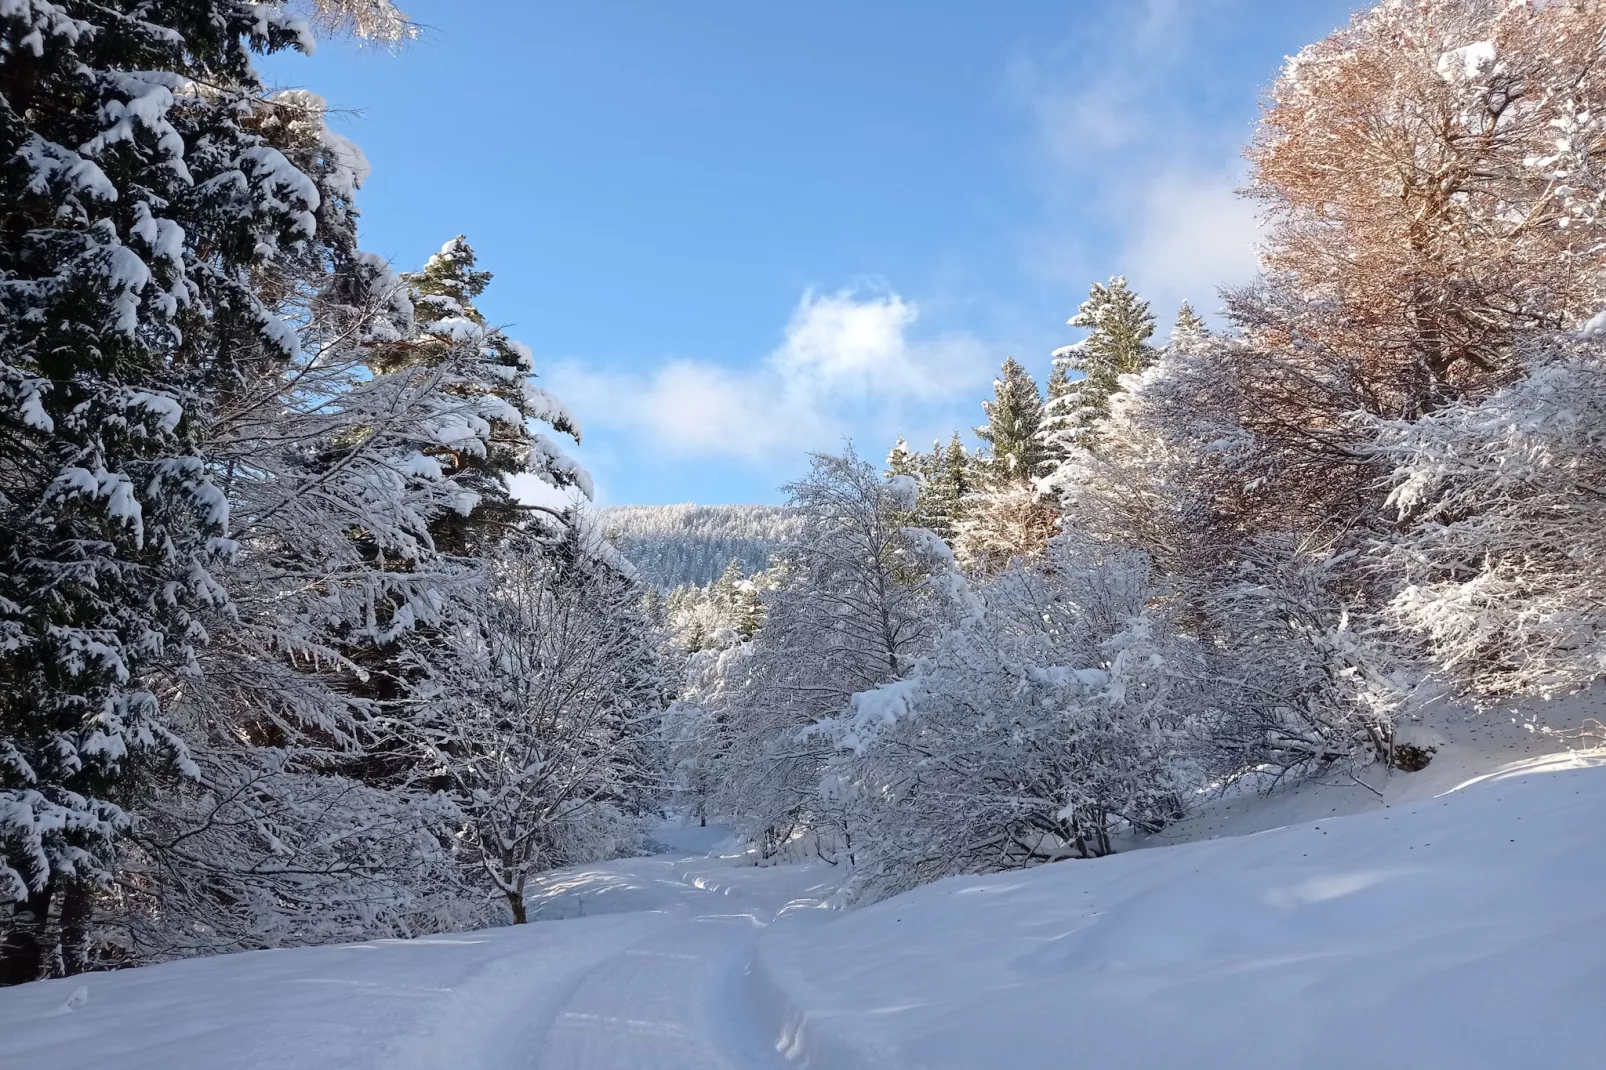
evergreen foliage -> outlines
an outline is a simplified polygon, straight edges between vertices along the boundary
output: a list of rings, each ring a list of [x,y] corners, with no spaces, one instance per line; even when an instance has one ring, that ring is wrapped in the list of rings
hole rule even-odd
[[[1193,309],[1189,303],[1185,301],[1180,306],[1171,333],[1169,345],[1173,347],[1186,347],[1200,344],[1208,337],[1209,333],[1206,323]]]
[[[1107,284],[1095,283],[1069,325],[1087,330],[1090,334],[1080,342],[1054,352],[1055,365],[1080,374],[1080,378],[1068,380],[1049,410],[1051,444],[1062,454],[1074,446],[1089,447],[1096,440],[1095,426],[1109,410],[1109,397],[1120,389],[1120,376],[1141,372],[1153,362],[1156,352],[1149,344],[1156,324],[1147,302],[1140,299],[1129,287],[1124,277],[1113,276]]]
[[[205,456],[217,395],[250,367],[284,365],[296,357],[296,338],[267,306],[253,276],[279,259],[302,255],[317,232],[321,200],[317,186],[257,129],[268,103],[251,66],[251,54],[310,47],[305,23],[277,7],[217,0],[138,4],[138,19],[116,8],[13,3],[0,13],[0,134],[6,158],[0,182],[0,557],[0,899],[18,903],[18,923],[0,953],[0,979],[25,979],[43,966],[46,918],[57,896],[77,901],[115,869],[116,844],[129,830],[128,784],[140,765],[164,765],[193,776],[186,748],[163,721],[160,681],[194,673],[207,617],[228,601],[211,572],[229,552],[229,505]],[[63,952],[77,964],[86,953],[78,931]],[[81,917],[85,905],[64,900],[55,905]]]
[[[994,384],[995,398],[982,404],[988,422],[976,429],[976,435],[987,447],[988,453],[981,465],[989,480],[1001,483],[1029,481],[1042,473],[1045,456],[1039,434],[1043,403],[1037,384],[1024,367],[1012,357],[1006,359]]]

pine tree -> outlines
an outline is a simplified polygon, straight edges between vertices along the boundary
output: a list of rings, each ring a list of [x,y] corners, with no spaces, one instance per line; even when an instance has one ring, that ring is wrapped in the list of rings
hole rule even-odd
[[[1187,301],[1182,301],[1170,337],[1170,346],[1194,346],[1209,336],[1209,332],[1204,320],[1195,312]]]
[[[958,526],[966,514],[966,499],[975,489],[974,461],[962,443],[959,434],[955,431],[945,449],[940,442],[934,443],[932,451],[932,476],[929,494],[930,500],[928,527],[952,546]]]
[[[481,418],[492,430],[482,448],[463,450],[446,441],[425,453],[442,464],[448,474],[476,495],[475,508],[441,518],[435,526],[443,548],[469,549],[475,531],[492,528],[494,538],[519,519],[520,510],[508,490],[507,478],[530,473],[555,486],[578,486],[590,496],[588,477],[555,444],[529,426],[539,421],[579,442],[579,425],[560,401],[534,383],[534,358],[528,347],[488,324],[474,303],[492,281],[492,272],[477,269],[475,252],[461,234],[429,258],[422,270],[405,276],[420,334],[388,352],[381,366],[389,372],[409,365],[440,365],[454,359],[460,364],[447,386],[449,392],[473,403],[468,416]]]
[[[1043,447],[1038,435],[1043,403],[1037,384],[1023,366],[1012,357],[1003,362],[1000,377],[994,382],[995,400],[982,403],[988,422],[975,430],[977,435],[989,448],[990,455],[985,463],[988,476],[998,482],[1026,482],[1040,474],[1044,459]]]
[[[905,437],[901,435],[888,454],[884,470],[888,476],[906,475],[918,477],[922,475],[922,458],[910,448]]]
[[[1081,378],[1069,382],[1052,404],[1050,414],[1053,425],[1053,447],[1064,452],[1075,446],[1089,447],[1096,440],[1096,425],[1108,411],[1110,396],[1120,389],[1120,376],[1145,370],[1155,359],[1155,350],[1148,344],[1156,325],[1148,304],[1130,290],[1124,277],[1114,276],[1107,285],[1094,283],[1089,296],[1068,325],[1089,330],[1087,339],[1055,352],[1056,365],[1081,374]]]
[[[55,901],[66,919],[87,919],[86,890],[113,869],[116,844],[130,825],[124,806],[129,778],[148,763],[192,770],[182,744],[164,725],[159,680],[194,671],[196,646],[207,636],[203,617],[225,600],[210,571],[229,550],[227,504],[205,461],[211,399],[248,368],[287,362],[296,351],[294,332],[265,306],[259,288],[277,261],[305,255],[317,231],[320,197],[316,186],[257,130],[265,104],[250,55],[311,46],[304,22],[278,5],[226,0],[154,0],[108,6],[8,5],[0,15],[0,137],[8,163],[0,172],[0,602],[0,903],[13,903],[14,929],[0,946],[0,980],[26,980],[40,969],[43,927]],[[82,932],[62,934],[67,969],[81,966]]]
[[[1068,451],[1065,439],[1059,433],[1069,423],[1069,414],[1064,411],[1066,395],[1071,391],[1073,384],[1065,363],[1056,359],[1046,384],[1046,392],[1038,432],[1038,437],[1043,453],[1045,470],[1053,471],[1067,459]]]
[[[718,618],[735,633],[736,641],[749,641],[757,631],[763,617],[762,604],[752,581],[745,577],[739,560],[732,560],[720,577],[710,588],[710,598]]]

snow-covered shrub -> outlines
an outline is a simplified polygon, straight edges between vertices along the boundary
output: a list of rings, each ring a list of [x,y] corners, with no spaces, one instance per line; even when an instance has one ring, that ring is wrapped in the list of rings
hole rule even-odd
[[[1411,697],[1410,677],[1375,623],[1355,616],[1344,589],[1347,560],[1324,550],[1302,547],[1287,537],[1260,539],[1244,548],[1234,578],[1194,594],[1194,630],[1206,651],[1204,682],[1210,705],[1205,739],[1218,777],[1253,769],[1281,776],[1391,759],[1394,722]]]
[[[1532,354],[1527,376],[1483,402],[1450,405],[1419,421],[1378,423],[1376,455],[1393,468],[1390,501],[1399,530],[1378,546],[1375,557],[1383,579],[1397,585],[1389,610],[1441,666],[1483,695],[1552,693],[1584,687],[1606,672],[1606,346],[1594,338],[1550,340]]]
[[[870,895],[883,895],[947,875],[1108,853],[1118,832],[1154,830],[1177,816],[1198,776],[1187,751],[1200,657],[1193,644],[1176,635],[1163,610],[1148,604],[1154,593],[1143,554],[1109,553],[1061,539],[1051,549],[1046,569],[1015,567],[965,595],[951,625],[908,676],[855,696],[847,710],[805,734],[828,736],[838,750],[825,773],[822,790],[844,808],[860,871],[857,880]]]

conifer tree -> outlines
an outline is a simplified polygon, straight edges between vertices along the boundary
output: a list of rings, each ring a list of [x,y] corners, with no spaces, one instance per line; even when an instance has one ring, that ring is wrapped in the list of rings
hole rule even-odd
[[[1066,460],[1068,451],[1064,438],[1058,432],[1068,425],[1069,415],[1064,410],[1066,395],[1072,390],[1073,382],[1063,361],[1055,360],[1046,386],[1046,392],[1038,432],[1046,469],[1051,472]]]
[[[479,402],[475,407],[491,431],[488,444],[480,453],[442,446],[431,454],[456,481],[477,494],[475,508],[441,518],[436,525],[443,549],[468,550],[474,529],[504,531],[520,514],[505,482],[511,476],[530,472],[556,486],[578,486],[589,495],[589,484],[585,474],[555,444],[529,426],[539,421],[579,442],[579,425],[559,400],[533,382],[535,361],[528,347],[489,325],[474,303],[492,280],[492,272],[477,269],[475,252],[461,234],[428,259],[422,271],[405,275],[420,335],[389,351],[382,363],[386,371],[411,364],[440,364],[467,351],[471,358],[448,386],[450,393]]]
[[[763,616],[762,604],[753,582],[744,576],[740,561],[733,559],[711,589],[710,596],[717,614],[735,633],[736,640],[744,642],[750,640],[757,631]]]
[[[1189,302],[1182,301],[1170,337],[1170,345],[1175,346],[1186,346],[1195,345],[1208,337],[1209,332],[1204,320],[1192,308]]]
[[[1003,363],[1000,376],[994,382],[995,400],[982,402],[987,423],[976,429],[977,436],[989,447],[990,453],[986,466],[988,476],[998,482],[1025,482],[1040,474],[1044,459],[1043,448],[1038,435],[1043,403],[1037,384],[1023,366],[1011,356]]]
[[[1130,290],[1124,277],[1115,276],[1106,284],[1093,284],[1088,298],[1068,324],[1089,330],[1088,338],[1054,353],[1056,365],[1081,374],[1081,378],[1069,382],[1050,407],[1053,447],[1059,450],[1091,446],[1095,439],[1095,426],[1109,411],[1109,397],[1120,388],[1120,376],[1142,371],[1154,361],[1156,352],[1149,344],[1156,326],[1148,304]]]
[[[934,443],[932,451],[932,474],[930,490],[930,519],[927,526],[947,542],[952,544],[958,525],[964,517],[966,509],[965,500],[975,489],[975,477],[973,460],[956,431],[945,448],[940,442]]]
[[[7,162],[0,175],[0,902],[13,904],[14,927],[0,946],[0,980],[25,980],[39,970],[43,927],[55,899],[64,918],[85,919],[87,888],[111,871],[116,843],[128,828],[125,783],[142,762],[191,769],[182,745],[163,723],[157,672],[191,673],[207,612],[225,600],[210,570],[230,550],[227,503],[205,463],[210,398],[248,367],[287,362],[296,350],[295,333],[266,307],[258,287],[277,259],[305,255],[317,231],[320,196],[314,183],[256,130],[265,103],[251,54],[311,47],[305,23],[280,5],[221,0],[154,0],[140,4],[83,5],[11,4],[0,10],[0,137]],[[64,955],[81,956],[81,933],[66,932]]]
[[[884,470],[889,476],[908,475],[918,478],[922,475],[923,458],[910,448],[905,437],[900,436],[888,454]]]

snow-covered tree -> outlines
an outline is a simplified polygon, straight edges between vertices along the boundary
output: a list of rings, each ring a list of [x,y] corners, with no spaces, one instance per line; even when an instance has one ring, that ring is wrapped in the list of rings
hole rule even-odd
[[[1249,155],[1255,172],[1248,192],[1261,203],[1267,223],[1262,255],[1272,290],[1237,294],[1232,304],[1253,342],[1289,346],[1289,360],[1343,367],[1354,407],[1386,417],[1413,417],[1463,394],[1483,396],[1521,374],[1515,340],[1527,330],[1574,327],[1606,303],[1606,276],[1598,253],[1604,185],[1598,157],[1606,114],[1606,88],[1590,75],[1606,57],[1606,9],[1595,3],[1508,3],[1503,0],[1415,0],[1378,5],[1289,60],[1273,89]],[[1279,289],[1298,294],[1297,303],[1280,299]]]
[[[743,575],[741,562],[733,560],[718,578],[704,587],[680,586],[663,598],[663,630],[666,642],[671,649],[688,654],[711,648],[720,648],[751,639],[762,621],[763,610],[758,583]]]
[[[855,696],[847,710],[813,730],[837,744],[829,781],[860,834],[856,882],[871,895],[884,895],[951,874],[1012,868],[1044,861],[1107,854],[1116,833],[1154,830],[1177,816],[1198,774],[1188,755],[1199,655],[1148,603],[1153,595],[1141,553],[1106,553],[1062,540],[1055,545],[1052,570],[1013,569],[975,588],[954,610],[949,626],[909,676]]]
[[[932,470],[928,487],[922,488],[926,500],[923,504],[921,523],[951,545],[957,536],[958,527],[967,514],[968,502],[978,483],[977,462],[964,446],[956,431],[944,448],[941,443],[933,443]]]
[[[296,356],[295,335],[265,301],[258,272],[314,241],[321,204],[316,184],[254,127],[263,104],[251,54],[311,46],[306,23],[279,5],[215,1],[108,6],[13,4],[0,13],[8,164],[0,173],[0,399],[0,679],[0,900],[14,905],[12,930],[0,945],[0,979],[26,979],[41,968],[44,924],[55,899],[68,920],[63,951],[71,970],[83,958],[87,890],[114,869],[115,844],[129,829],[125,784],[140,766],[164,766],[193,775],[186,749],[166,724],[158,695],[165,682],[195,672],[196,651],[207,635],[202,617],[226,599],[211,572],[230,551],[228,502],[207,462],[204,437],[215,397],[247,366],[286,364]]]
[[[477,323],[446,324],[433,306],[415,318],[407,285],[356,244],[355,192],[368,170],[360,150],[327,128],[323,101],[301,90],[266,96],[251,69],[251,53],[311,46],[306,23],[281,5],[218,3],[86,9],[76,21],[46,4],[0,13],[15,157],[4,208],[1,394],[10,408],[0,455],[0,615],[6,669],[0,707],[0,971],[9,981],[101,963],[372,935],[404,935],[471,924],[449,849],[454,810],[422,783],[388,712],[372,703],[373,666],[390,666],[413,634],[433,639],[481,570],[476,560],[443,554],[447,521],[506,497],[499,477],[519,468],[558,484],[582,484],[583,473],[526,425],[533,418],[574,430],[562,408],[532,384],[527,351]],[[307,4],[320,19],[369,37],[406,37],[405,20],[384,0]]]
[[[995,399],[982,402],[987,422],[976,429],[976,435],[987,447],[987,457],[982,463],[988,478],[999,483],[1028,481],[1043,473],[1043,445],[1038,434],[1044,403],[1036,382],[1021,364],[1012,357],[1006,359],[994,384]]]
[[[918,491],[912,476],[886,478],[851,452],[843,456],[815,455],[808,475],[788,487],[791,503],[803,518],[803,531],[772,578],[773,588],[764,592],[764,622],[753,640],[739,652],[719,656],[719,668],[726,678],[702,686],[719,700],[699,699],[705,723],[719,728],[705,734],[721,756],[716,807],[734,818],[742,830],[770,848],[805,830],[827,835],[850,835],[819,793],[820,775],[831,748],[823,739],[801,740],[798,731],[844,711],[853,694],[901,677],[928,647],[935,631],[933,576],[941,542],[929,533],[906,527]]]
[[[1087,338],[1054,352],[1055,366],[1080,375],[1073,380],[1066,375],[1057,395],[1052,394],[1045,416],[1047,448],[1062,455],[1075,445],[1086,447],[1094,442],[1096,425],[1108,411],[1110,396],[1120,388],[1120,376],[1143,371],[1156,356],[1149,342],[1156,325],[1148,304],[1131,291],[1124,277],[1114,276],[1105,284],[1095,283],[1069,325],[1089,331]]]
[[[1373,549],[1380,575],[1394,590],[1390,611],[1410,633],[1421,638],[1433,660],[1483,695],[1557,693],[1586,686],[1606,673],[1606,404],[1606,355],[1598,338],[1577,339],[1539,337],[1527,355],[1528,375],[1483,402],[1450,404],[1423,420],[1380,422],[1375,455],[1393,468],[1389,505],[1400,526]]]
[[[414,690],[429,712],[420,714],[420,745],[428,756],[431,775],[448,783],[447,794],[463,819],[458,838],[472,868],[504,899],[515,924],[527,921],[524,893],[530,876],[549,868],[612,856],[640,841],[642,813],[658,787],[653,750],[663,689],[638,588],[628,576],[598,555],[605,542],[573,525],[551,553],[524,541],[511,541],[493,564],[480,597],[444,629],[442,647],[448,657],[430,666],[426,683]]]
[[[975,431],[991,452],[979,460],[979,487],[964,497],[960,516],[949,521],[947,534],[966,569],[991,570],[1005,566],[1013,559],[1040,554],[1057,526],[1058,505],[1039,492],[1036,481],[1050,471],[1055,453],[1051,436],[1043,434],[1044,401],[1033,378],[1011,357],[994,384],[995,400],[982,403],[989,422]]]
[[[1022,482],[1007,482],[991,485],[966,497],[963,517],[953,528],[953,548],[962,566],[971,573],[994,572],[1009,566],[1012,562],[1036,558],[1043,553],[1060,524],[1060,506],[1053,498],[1044,494],[1034,485]]]
[[[590,498],[590,479],[548,436],[533,429],[537,422],[579,441],[579,424],[560,401],[534,381],[534,358],[528,347],[488,324],[474,304],[493,278],[490,272],[477,269],[475,253],[461,234],[431,256],[421,271],[404,276],[415,311],[416,335],[383,351],[380,369],[388,372],[410,367],[431,367],[449,359],[459,365],[445,389],[460,401],[455,408],[468,419],[467,428],[478,432],[479,447],[464,451],[446,445],[425,454],[476,496],[475,509],[439,519],[435,536],[444,547],[460,552],[470,549],[474,538],[488,527],[497,533],[516,521],[521,508],[513,499],[506,480],[515,475],[533,475],[556,487],[574,486]]]
[[[1059,474],[1066,528],[1096,544],[1140,549],[1154,563],[1177,627],[1201,643],[1200,707],[1215,711],[1206,719],[1213,775],[1230,776],[1250,766],[1297,772],[1390,755],[1394,719],[1405,706],[1408,690],[1396,677],[1402,664],[1380,633],[1376,596],[1357,574],[1353,533],[1277,493],[1272,477],[1293,478],[1306,457],[1251,433],[1242,375],[1265,355],[1232,339],[1207,338],[1188,346],[1172,346],[1143,374],[1126,377],[1098,431],[1097,449],[1077,449]],[[1330,497],[1339,517],[1358,518],[1357,501],[1339,496]]]
[[[1187,347],[1202,343],[1210,334],[1204,319],[1195,312],[1189,302],[1183,301],[1180,306],[1173,326],[1168,344],[1172,348]]]
[[[1286,536],[1262,538],[1240,549],[1234,574],[1191,592],[1197,620],[1192,630],[1209,641],[1206,682],[1211,712],[1207,737],[1219,775],[1251,770],[1281,776],[1352,769],[1395,759],[1395,725],[1412,706],[1411,674],[1350,584],[1345,556]]]

